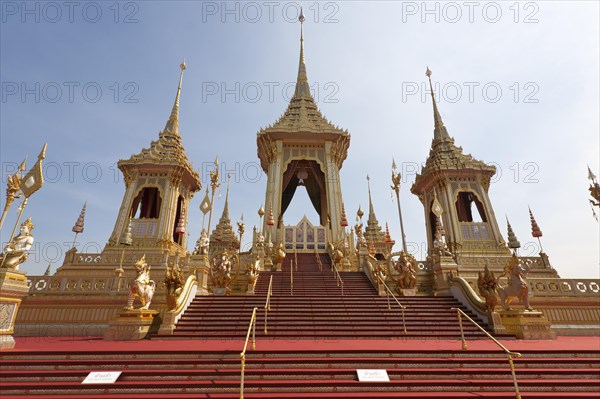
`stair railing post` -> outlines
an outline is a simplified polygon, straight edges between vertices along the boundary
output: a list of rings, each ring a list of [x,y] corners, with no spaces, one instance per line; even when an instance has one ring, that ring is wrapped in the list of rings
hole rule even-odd
[[[512,375],[514,387],[515,389],[516,399],[521,399],[521,397],[516,377],[515,369],[513,359],[511,355],[509,353],[508,358],[509,364],[511,369],[511,373]]]
[[[509,350],[497,340],[488,332],[470,317],[459,308],[451,308],[451,310],[456,310],[458,315],[461,331],[461,335],[463,343],[463,349],[466,351],[467,347],[462,327],[462,321],[461,316],[463,316],[473,324],[483,333],[500,347],[506,354],[508,358],[509,365],[511,369],[515,391],[516,399],[521,399],[521,397],[516,377],[515,369],[513,361],[513,356],[519,358],[522,356],[520,352],[513,352]]]
[[[243,354],[240,355],[241,361],[241,367],[240,386],[240,399],[244,399],[244,387],[245,367],[245,355]]]
[[[256,312],[254,312],[254,316],[253,323],[252,328],[253,326],[252,337],[252,350],[256,350]]]
[[[458,319],[461,333],[462,347],[463,350],[467,350],[468,348],[468,346],[464,336],[464,332],[462,322],[462,318],[460,312],[457,312]]]
[[[290,262],[290,295],[293,296],[293,259],[291,259]]]
[[[240,399],[244,399],[244,389],[245,367],[245,355],[250,337],[252,331],[252,349],[254,350],[256,349],[255,334],[256,322],[257,316],[257,312],[258,308],[254,306],[251,319],[248,328],[242,352],[240,354],[241,364],[240,387]]]
[[[266,335],[268,334],[267,329],[268,312],[270,309],[270,298],[272,294],[272,285],[273,275],[271,275],[268,289],[267,293],[267,297],[264,308],[264,334]]]

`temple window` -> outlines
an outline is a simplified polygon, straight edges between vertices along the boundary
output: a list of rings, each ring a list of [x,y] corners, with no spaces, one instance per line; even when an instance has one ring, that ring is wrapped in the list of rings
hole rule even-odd
[[[459,222],[471,222],[486,223],[487,221],[483,205],[474,193],[470,192],[459,192],[458,197],[456,202],[456,206]]]
[[[131,217],[136,219],[143,218],[159,218],[160,210],[162,200],[158,188],[154,187],[144,187],[134,199],[131,208]]]

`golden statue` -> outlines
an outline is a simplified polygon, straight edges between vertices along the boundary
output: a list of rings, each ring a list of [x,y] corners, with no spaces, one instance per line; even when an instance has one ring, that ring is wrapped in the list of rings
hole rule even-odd
[[[477,284],[480,295],[484,298],[488,312],[493,312],[498,302],[498,297],[496,292],[498,283],[496,277],[495,279],[494,273],[489,270],[487,263],[486,262],[484,273],[479,272],[478,277]]]
[[[357,248],[360,248],[367,247],[367,242],[365,237],[363,233],[363,223],[358,223],[360,224],[356,224],[354,228],[357,239]]]
[[[531,267],[527,261],[523,261],[513,254],[511,259],[505,268],[503,274],[499,277],[508,276],[508,285],[503,286],[498,283],[498,292],[503,306],[505,310],[510,310],[510,304],[514,298],[517,298],[524,306],[526,310],[534,310],[530,307],[529,300],[529,286],[525,278]]]
[[[174,310],[177,306],[177,300],[181,294],[183,288],[184,282],[182,271],[178,264],[175,264],[171,266],[167,266],[165,273],[165,278],[164,282],[167,289],[166,295],[168,310]]]
[[[277,248],[276,254],[275,255],[276,259],[276,263],[282,263],[286,256],[286,252],[284,247],[283,242],[280,242]]]
[[[196,246],[193,252],[193,256],[198,254],[202,255],[206,255],[208,254],[209,246],[209,240],[208,235],[206,231],[207,230],[203,228],[200,236],[196,243]]]
[[[232,265],[232,261],[233,257],[228,254],[227,250],[224,250],[220,256],[215,256],[211,270],[211,272],[213,291],[215,288],[222,289],[227,289],[232,279],[231,274]]]
[[[250,262],[247,273],[248,277],[248,283],[251,287],[255,284],[259,274],[260,266],[261,258],[260,260],[260,255],[257,254],[254,262]]]
[[[139,297],[142,305],[139,309],[148,310],[155,291],[156,286],[154,281],[150,279],[150,266],[145,262],[145,254],[139,261],[134,264],[138,275],[131,285],[127,305],[125,309],[133,309],[133,304],[136,296]]]
[[[401,252],[398,261],[394,263],[394,269],[401,274],[396,278],[398,285],[400,289],[414,289],[417,283],[416,260],[412,255],[405,252]]]
[[[34,227],[30,217],[26,221],[21,224],[20,233],[16,236],[5,246],[4,251],[0,256],[0,264],[4,267],[14,270],[18,270],[20,264],[26,261],[28,257],[28,252],[34,241],[34,237],[30,234]]]

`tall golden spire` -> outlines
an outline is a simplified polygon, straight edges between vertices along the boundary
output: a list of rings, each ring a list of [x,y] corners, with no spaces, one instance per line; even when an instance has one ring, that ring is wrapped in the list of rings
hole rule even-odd
[[[182,85],[183,73],[186,68],[185,60],[184,59],[180,65],[181,72],[180,73],[180,78],[176,96],[172,111],[168,120],[165,127],[164,132],[167,133],[171,133],[175,135],[179,135],[178,126],[179,112],[179,108],[180,96]]]
[[[371,195],[370,182],[370,178],[367,174],[368,191],[369,201],[369,213],[367,222],[369,227],[370,226],[375,227],[379,227],[378,225],[378,221],[375,214]]]
[[[223,212],[222,217],[223,218],[227,217],[225,218],[229,219],[229,211],[228,206],[229,208],[228,200],[229,194],[230,180],[230,176],[231,175],[227,174],[227,184],[226,195]]]
[[[436,102],[433,88],[430,76],[432,73],[427,66],[426,75],[428,78],[430,86],[431,95],[433,104],[434,120],[434,139],[437,140],[444,138],[449,138],[446,127],[445,127],[440,114],[438,110]]]
[[[299,19],[301,26],[300,49],[299,63],[297,80],[295,90],[294,97],[311,97],[310,89],[307,76],[304,54],[303,21],[304,23],[305,19],[302,8],[301,9]]]

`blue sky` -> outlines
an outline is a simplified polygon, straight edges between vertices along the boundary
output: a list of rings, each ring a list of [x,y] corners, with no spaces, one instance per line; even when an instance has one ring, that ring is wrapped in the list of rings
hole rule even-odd
[[[256,212],[264,198],[266,176],[258,174],[256,131],[276,120],[285,110],[297,71],[300,28],[296,18],[301,3],[305,9],[305,50],[308,75],[321,111],[328,119],[350,131],[351,148],[341,173],[344,202],[351,222],[359,204],[367,208],[366,174],[370,174],[376,213],[382,225],[388,220],[393,238],[400,239],[396,207],[389,188],[391,158],[403,169],[402,203],[407,237],[418,258],[425,258],[426,240],[422,205],[409,191],[416,170],[428,154],[433,128],[431,104],[425,84],[425,66],[432,68],[441,113],[450,134],[466,152],[499,168],[489,193],[504,234],[507,214],[523,246],[522,254],[536,254],[536,244],[531,236],[527,208],[530,204],[543,232],[542,245],[562,277],[599,278],[599,229],[588,204],[587,164],[599,174],[599,4],[593,1],[569,2],[461,2],[196,2],[192,1],[106,2],[73,2],[71,10],[61,2],[0,2],[0,65],[1,69],[0,150],[3,192],[7,174],[27,155],[31,166],[44,142],[49,142],[45,170],[47,183],[32,199],[24,215],[34,218],[36,245],[23,270],[41,275],[49,262],[55,270],[73,239],[71,229],[84,201],[88,201],[84,235],[78,236],[79,247],[92,252],[102,249],[112,231],[125,186],[115,163],[148,146],[164,126],[173,103],[182,58],[187,62],[181,99],[180,129],[189,157],[206,182],[208,168],[217,155],[232,176],[230,203],[232,218],[244,214],[247,225],[258,224]],[[297,223],[304,213],[317,220],[305,194],[300,190],[286,213],[285,223]],[[188,231],[193,243],[201,231],[200,192],[192,202]],[[1,241],[6,241],[17,216],[14,206],[3,227]],[[215,206],[221,212],[225,191]]]

